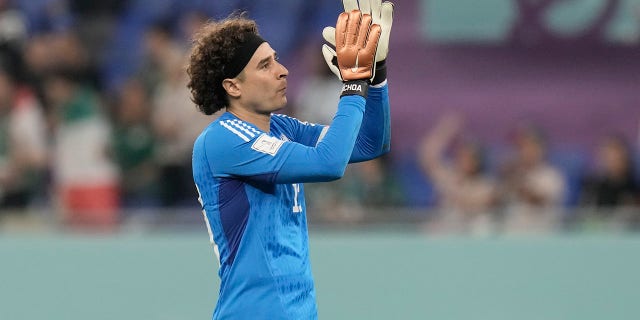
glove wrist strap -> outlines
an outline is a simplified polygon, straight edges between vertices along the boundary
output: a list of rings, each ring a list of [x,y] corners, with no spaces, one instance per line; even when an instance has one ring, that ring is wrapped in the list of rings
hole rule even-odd
[[[366,100],[369,85],[368,81],[362,80],[353,80],[349,81],[344,81],[340,97],[351,95],[358,95],[364,97]]]
[[[377,85],[383,82],[387,77],[386,59],[376,63],[375,75],[373,79],[371,81],[371,85]]]

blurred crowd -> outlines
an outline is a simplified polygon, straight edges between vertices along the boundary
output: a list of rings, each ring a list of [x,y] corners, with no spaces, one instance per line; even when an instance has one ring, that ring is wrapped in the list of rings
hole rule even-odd
[[[425,129],[411,160],[407,161],[393,151],[379,159],[348,166],[344,179],[326,184],[311,184],[306,186],[308,204],[322,214],[326,221],[344,223],[374,220],[389,222],[419,222],[428,234],[540,234],[574,229],[635,230],[640,226],[640,171],[636,164],[640,162],[640,154],[637,146],[624,135],[614,132],[600,138],[590,149],[577,152],[556,152],[549,147],[553,141],[539,124],[525,121],[513,124],[507,142],[479,141],[471,130],[466,127],[464,114],[450,112],[439,117],[432,128]],[[296,99],[295,113],[299,118],[318,123],[330,123],[338,98],[331,94],[340,88],[333,75],[319,58],[312,65],[313,72],[305,79]],[[393,131],[398,132],[404,129],[394,126]]]
[[[600,139],[589,157],[589,163],[581,170],[563,168],[554,162],[549,154],[548,139],[542,129],[534,124],[522,123],[515,127],[509,148],[504,154],[492,159],[483,143],[473,140],[463,129],[463,119],[460,115],[451,113],[442,117],[436,126],[429,131],[424,138],[418,153],[420,166],[434,186],[438,211],[426,225],[429,232],[485,234],[497,233],[532,234],[546,233],[575,228],[597,228],[611,230],[631,230],[640,227],[640,186],[638,182],[638,172],[635,167],[636,153],[624,136],[612,133]]]
[[[190,100],[185,69],[191,37],[206,20],[225,17],[233,11],[250,11],[259,21],[263,32],[280,35],[272,40],[279,47],[281,56],[286,57],[293,51],[293,45],[304,38],[305,33],[274,17],[273,9],[284,15],[308,19],[305,26],[314,26],[308,20],[313,19],[323,26],[322,12],[338,12],[340,3],[324,5],[291,1],[212,1],[142,0],[130,1],[114,0],[98,2],[63,0],[0,1],[0,218],[28,215],[29,211],[43,211],[44,207],[66,226],[111,229],[123,220],[121,212],[141,208],[157,208],[198,207],[198,196],[191,177],[191,151],[193,142],[202,129],[215,118],[201,115]]]
[[[191,177],[191,147],[201,129],[216,118],[199,114],[190,99],[184,67],[192,33],[208,19],[224,17],[235,8],[249,9],[265,31],[281,35],[272,40],[282,57],[308,56],[295,50],[310,31],[316,40],[323,25],[332,24],[341,2],[276,1],[278,5],[265,1],[106,1],[96,2],[65,0],[9,1],[0,1],[0,219],[49,214],[64,226],[112,229],[126,219],[126,213],[141,209],[166,213],[173,208],[198,208],[198,196]],[[491,152],[464,132],[462,116],[450,114],[428,130],[414,157],[426,189],[410,190],[393,153],[376,160],[349,166],[344,179],[328,184],[305,184],[311,220],[345,223],[371,220],[374,212],[382,210],[402,221],[420,221],[426,233],[550,232],[579,221],[583,225],[597,227],[608,223],[625,229],[640,226],[640,194],[634,161],[637,152],[621,135],[604,136],[592,158],[594,164],[571,178],[548,159],[545,132],[530,123],[517,128],[507,152]],[[309,59],[310,73],[299,85],[286,112],[307,121],[328,124],[336,108],[340,84],[319,55]],[[408,206],[407,195],[410,191],[429,199],[418,214],[395,214]],[[291,28],[296,21],[260,18],[274,16],[273,9],[288,17],[298,17],[300,28]]]

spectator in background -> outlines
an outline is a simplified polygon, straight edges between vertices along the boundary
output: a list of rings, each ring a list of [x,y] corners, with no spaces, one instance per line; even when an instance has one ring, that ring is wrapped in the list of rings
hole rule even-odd
[[[560,221],[561,205],[565,192],[566,184],[564,178],[558,169],[552,166],[546,159],[546,142],[540,129],[530,125],[524,125],[516,129],[514,140],[515,148],[515,153],[502,169],[501,193],[505,206],[504,231],[508,233],[542,233],[552,231]]]
[[[312,123],[326,124],[330,124],[337,109],[339,98],[334,93],[341,90],[341,84],[330,69],[326,65],[320,51],[316,48],[321,46],[314,43],[308,47],[306,61],[309,61],[310,69],[309,75],[302,80],[302,83],[295,100],[295,116],[300,119],[304,119]]]
[[[395,181],[389,165],[389,159],[386,155],[372,160],[351,164],[351,168],[346,169],[344,175],[349,181],[345,179],[319,184],[311,184],[305,185],[305,193],[310,194],[307,205],[319,213],[312,218],[316,220],[321,220],[325,222],[340,223],[355,223],[367,218],[374,221],[376,218],[387,219],[386,215],[390,207],[396,207],[403,204],[403,197],[399,183]]]
[[[59,69],[65,69],[72,73],[81,82],[96,89],[100,89],[99,85],[100,81],[97,72],[97,67],[89,56],[84,45],[73,31],[67,32],[53,32],[38,34],[29,38],[24,47],[23,52],[25,63],[24,76],[36,92],[37,96],[43,101],[47,100],[44,91],[44,78],[50,70]],[[45,103],[47,109],[49,105]]]
[[[347,203],[351,202],[353,205],[362,209],[370,209],[375,208],[382,209],[386,209],[391,206],[397,206],[403,204],[403,197],[398,183],[394,179],[389,164],[389,158],[386,154],[378,158],[363,162],[352,164],[352,169],[345,172],[345,177],[349,178],[343,181],[342,194],[342,201]]]
[[[45,92],[50,108],[54,142],[53,161],[52,171],[55,185],[55,191],[64,221],[73,227],[105,229],[112,229],[118,221],[118,174],[117,169],[110,156],[111,140],[111,128],[107,118],[103,114],[101,102],[91,87],[79,81],[77,75],[67,69],[56,69],[47,74],[45,81]]]
[[[20,10],[15,8],[11,0],[0,0],[0,42],[8,44],[16,47],[21,48],[27,37],[27,24],[26,19]]]
[[[138,71],[138,78],[142,79],[144,84],[152,94],[156,92],[161,84],[168,75],[168,72],[175,67],[176,63],[185,57],[186,51],[172,36],[172,25],[166,22],[159,22],[152,25],[145,31],[144,38],[144,52],[145,58],[143,63]]]
[[[187,50],[190,48],[193,37],[210,18],[204,13],[199,11],[189,11],[184,13],[179,16],[178,26],[179,34],[179,45]]]
[[[67,32],[58,32],[49,34],[47,52],[55,68],[63,68],[74,73],[77,78],[84,83],[91,86],[95,89],[100,88],[98,72],[87,49],[86,44],[82,42],[77,32],[71,30]]]
[[[335,222],[356,222],[361,219],[374,208],[382,208],[401,204],[402,196],[398,185],[394,180],[389,170],[388,157],[384,156],[378,158],[359,163],[355,163],[347,167],[344,174],[347,178],[320,184],[311,184],[305,185],[305,193],[310,195],[307,200],[309,206],[322,215],[322,219]],[[308,76],[304,78],[295,100],[294,109],[295,117],[313,123],[326,125],[331,123],[336,112],[339,99],[334,93],[341,90],[342,84],[325,64],[323,56],[317,48],[322,45],[314,42],[303,53],[305,61],[309,61]]]
[[[198,195],[192,178],[191,159],[193,144],[197,136],[214,118],[210,117],[203,117],[190,99],[191,95],[187,87],[187,75],[184,68],[187,56],[180,45],[171,35],[170,27],[163,25],[157,25],[146,34],[147,53],[150,59],[150,68],[155,68],[155,74],[153,79],[147,78],[147,83],[152,89],[152,123],[157,140],[156,159],[159,166],[161,184],[160,197],[162,205],[166,207],[174,207],[188,204],[197,205]]]
[[[582,190],[581,204],[596,209],[592,218],[597,218],[609,220],[613,218],[630,218],[628,217],[613,217],[617,214],[627,214],[628,210],[637,211],[637,208],[631,209],[630,207],[639,205],[640,195],[640,189],[634,175],[635,171],[634,168],[631,148],[623,136],[615,135],[608,135],[601,140],[598,146],[597,152],[595,173],[585,179]]]
[[[29,38],[24,48],[25,72],[28,77],[37,84],[41,84],[42,77],[46,71],[52,69],[57,63],[51,51],[52,46],[51,45],[50,35],[43,34],[41,35],[35,35]]]
[[[313,44],[308,46],[304,52],[309,62],[308,76],[303,79],[295,99],[294,108],[295,117],[314,123],[323,124],[330,124],[337,109],[339,97],[333,93],[341,91],[342,83],[336,80],[335,76],[326,65],[320,51],[316,49],[320,46],[314,42]],[[343,179],[326,183],[305,185],[305,192],[310,195],[307,200],[309,206],[315,209],[310,211],[315,213],[322,219],[341,222],[356,221],[362,218],[364,213],[357,197],[353,192],[347,192],[346,188],[353,190],[358,183],[351,181],[352,187],[346,185],[346,181],[352,179]],[[358,164],[346,167],[345,176],[351,176],[353,180],[359,176],[355,168]]]
[[[1,56],[0,61],[0,215],[8,210],[18,213],[24,213],[36,193],[40,191],[39,186],[43,179],[47,163],[46,126],[45,118],[41,105],[34,95],[32,90],[18,79],[17,61],[8,60],[6,56]]]
[[[456,232],[478,234],[484,234],[491,231],[492,225],[492,214],[495,208],[496,194],[496,187],[494,181],[485,173],[483,150],[479,145],[468,140],[455,144],[453,162],[449,163],[445,158],[445,152],[460,132],[462,121],[458,115],[448,114],[441,119],[430,133],[425,136],[418,154],[420,164],[433,183],[438,194],[438,201],[439,209],[436,217],[427,227],[428,232]]]
[[[120,187],[122,194],[122,204],[126,207],[137,207],[145,205],[152,205],[156,203],[157,193],[158,174],[154,156],[156,144],[151,118],[151,108],[150,97],[142,83],[134,78],[125,83],[120,93],[115,106],[114,129],[114,148],[115,158],[121,174]]]

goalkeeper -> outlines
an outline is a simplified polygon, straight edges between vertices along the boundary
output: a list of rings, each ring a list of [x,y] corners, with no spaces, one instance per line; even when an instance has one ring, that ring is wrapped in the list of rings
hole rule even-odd
[[[330,126],[313,125],[274,112],[285,106],[288,70],[278,62],[276,53],[258,33],[255,22],[241,16],[232,16],[223,21],[206,24],[196,36],[188,65],[189,83],[193,101],[203,113],[210,115],[222,109],[226,111],[205,129],[195,142],[193,152],[193,177],[200,196],[205,221],[220,264],[219,273],[221,284],[213,319],[318,319],[314,285],[310,267],[305,203],[302,183],[336,180],[342,176],[348,162],[364,161],[380,156],[389,150],[389,105],[384,66],[387,51],[392,6],[375,1],[365,5],[345,2],[346,12],[340,14],[334,32],[327,39],[336,49],[327,46],[322,49],[332,69],[344,84],[336,114]],[[390,8],[384,15],[380,14],[382,8]]]

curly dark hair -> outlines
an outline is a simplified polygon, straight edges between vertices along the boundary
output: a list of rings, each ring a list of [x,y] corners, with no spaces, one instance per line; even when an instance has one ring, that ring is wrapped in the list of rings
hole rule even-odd
[[[244,41],[246,36],[250,34],[259,34],[256,22],[247,18],[242,14],[235,14],[221,21],[207,23],[194,37],[192,50],[187,68],[189,79],[188,86],[192,95],[192,101],[197,105],[198,109],[206,115],[210,115],[229,105],[228,95],[222,85],[224,79],[225,69],[230,62],[235,48]]]

